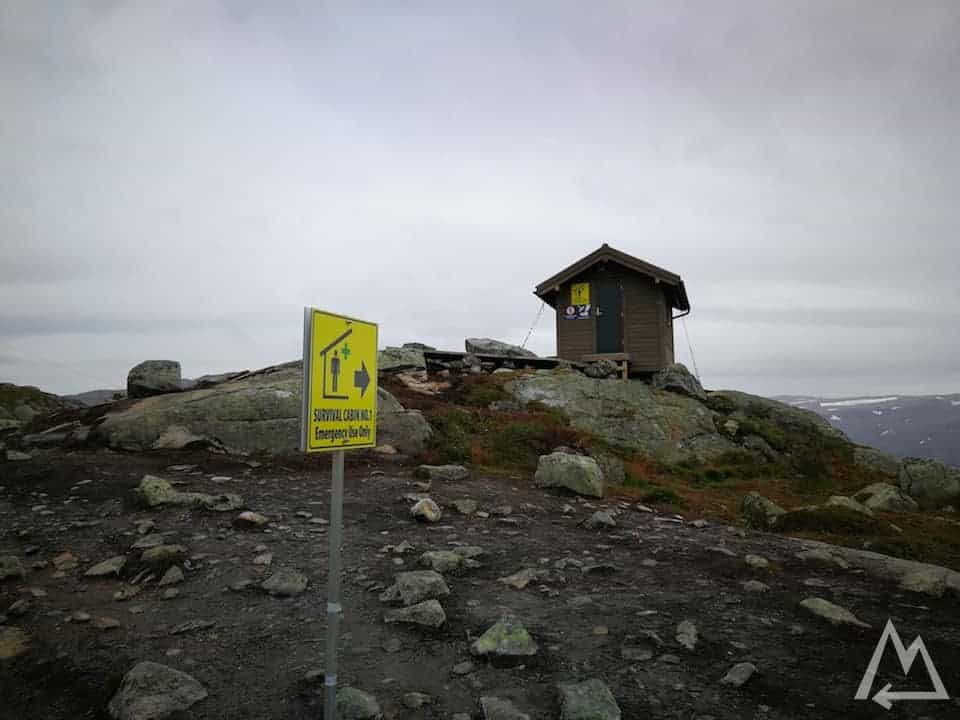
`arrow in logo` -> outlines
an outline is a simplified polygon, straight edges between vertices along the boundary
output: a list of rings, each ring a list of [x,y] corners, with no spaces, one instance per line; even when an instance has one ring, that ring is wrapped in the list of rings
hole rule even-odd
[[[856,700],[872,700],[885,709],[889,710],[895,701],[949,700],[949,696],[922,638],[918,636],[908,648],[904,645],[892,621],[888,619],[887,623],[855,696]],[[888,683],[871,698],[869,694],[877,674],[887,642],[893,645],[904,674],[908,675],[918,654],[924,662],[925,668],[933,686],[931,691],[891,691],[892,685]]]
[[[361,398],[365,393],[365,391],[370,383],[370,377],[363,361],[362,362],[361,369],[354,372],[354,386],[361,390]]]

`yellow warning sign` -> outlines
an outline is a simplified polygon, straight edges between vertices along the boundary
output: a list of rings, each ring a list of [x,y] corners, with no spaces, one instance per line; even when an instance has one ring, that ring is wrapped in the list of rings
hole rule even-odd
[[[571,286],[571,305],[590,305],[590,283],[573,283]]]
[[[306,452],[322,452],[376,446],[378,328],[376,324],[326,312],[313,308],[305,308],[304,323],[304,369],[303,414],[301,426],[301,449]]]

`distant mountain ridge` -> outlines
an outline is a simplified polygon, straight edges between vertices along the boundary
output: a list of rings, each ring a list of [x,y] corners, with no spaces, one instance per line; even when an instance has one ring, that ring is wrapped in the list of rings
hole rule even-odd
[[[960,467],[960,394],[912,396],[890,394],[885,396],[845,398],[828,398],[805,396],[778,396],[773,399],[815,412],[825,418],[856,442],[874,447],[899,457],[917,457],[938,459],[950,465]]]

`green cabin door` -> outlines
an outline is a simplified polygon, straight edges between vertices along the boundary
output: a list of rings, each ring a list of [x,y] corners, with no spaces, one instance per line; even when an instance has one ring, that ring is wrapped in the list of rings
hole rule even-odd
[[[619,282],[606,280],[598,283],[596,303],[596,353],[623,353],[622,314],[622,292]]]

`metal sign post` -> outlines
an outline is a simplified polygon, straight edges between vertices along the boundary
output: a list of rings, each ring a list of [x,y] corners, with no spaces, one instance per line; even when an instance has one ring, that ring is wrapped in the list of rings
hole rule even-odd
[[[328,583],[326,613],[327,617],[326,651],[325,656],[325,687],[324,720],[336,720],[337,650],[338,632],[341,613],[340,597],[342,516],[344,460],[344,451],[335,451],[332,460],[332,481],[330,505],[330,528],[328,536]]]
[[[305,307],[304,318],[303,396],[301,430],[301,450],[306,453],[333,452],[332,459],[326,616],[324,720],[336,720],[337,671],[337,643],[341,615],[341,566],[342,518],[345,450],[374,447],[376,442],[377,380],[377,324]]]

